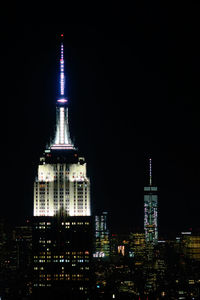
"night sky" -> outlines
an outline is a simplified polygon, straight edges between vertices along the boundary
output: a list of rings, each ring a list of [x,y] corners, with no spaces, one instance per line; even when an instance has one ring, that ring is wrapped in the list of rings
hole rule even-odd
[[[199,141],[200,131],[200,55],[198,11],[194,8],[172,11],[158,6],[156,12],[153,7],[140,6],[120,18],[115,15],[100,22],[73,22],[65,24],[10,24],[1,28],[1,125],[1,188],[0,215],[15,222],[20,222],[32,215],[33,199],[33,184],[40,156],[54,133],[56,96],[58,89],[58,69],[59,41],[57,37],[63,31],[65,35],[65,67],[67,79],[66,88],[69,100],[69,112],[71,137],[80,151],[86,158],[91,185],[91,191],[93,212],[109,211],[112,232],[121,231],[138,230],[143,228],[143,187],[148,181],[148,158],[152,156],[153,166],[153,183],[159,187],[159,232],[163,233],[200,227],[199,217],[200,201],[199,193],[200,181],[200,145]]]

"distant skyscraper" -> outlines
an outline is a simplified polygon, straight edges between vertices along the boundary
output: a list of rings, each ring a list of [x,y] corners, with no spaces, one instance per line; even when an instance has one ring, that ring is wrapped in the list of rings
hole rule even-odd
[[[134,258],[137,265],[144,263],[145,259],[145,234],[143,233],[130,233],[129,238],[129,257],[130,257]]]
[[[64,67],[64,49],[63,42],[61,42],[60,71],[60,88],[59,95],[56,106],[56,132],[54,141],[44,153],[44,156],[40,158],[40,163],[38,167],[38,174],[34,184],[34,216],[55,216],[60,210],[70,216],[91,216],[90,199],[90,181],[87,175],[86,163],[84,158],[78,156],[78,151],[74,146],[70,138],[68,120],[68,101],[65,96]]]
[[[145,241],[148,243],[156,244],[158,240],[158,233],[157,214],[158,200],[157,191],[157,187],[153,186],[152,183],[152,161],[153,160],[149,159],[149,186],[145,187],[144,188],[144,221]]]
[[[107,212],[103,212],[101,215],[95,216],[95,252],[93,256],[93,257],[98,258],[109,258],[110,252],[110,247],[109,234],[107,222]]]

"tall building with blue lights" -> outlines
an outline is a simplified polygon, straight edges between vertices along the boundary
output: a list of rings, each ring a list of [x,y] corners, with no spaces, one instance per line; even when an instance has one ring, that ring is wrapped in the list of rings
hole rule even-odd
[[[158,208],[158,204],[157,187],[153,186],[152,181],[152,161],[153,160],[149,159],[149,185],[145,187],[144,188],[144,223],[145,239],[146,243],[156,244],[158,240],[158,225],[157,218]]]
[[[79,156],[78,151],[73,144],[70,137],[69,129],[68,106],[68,100],[65,95],[64,55],[64,48],[63,41],[61,41],[60,58],[60,87],[59,96],[56,103],[56,131],[53,143],[44,151],[44,155],[40,158],[40,162],[38,168],[38,174],[34,183],[34,216],[53,216],[62,211],[63,212],[70,216],[91,216],[90,197],[90,181],[87,175],[86,163],[84,158]]]
[[[34,196],[33,239],[33,245],[32,249],[33,257],[33,292],[35,299],[88,299],[90,293],[92,280],[91,263],[93,248],[93,224],[91,215],[90,200],[90,181],[87,175],[87,171],[85,159],[79,156],[79,152],[75,147],[71,140],[69,132],[68,111],[68,100],[65,95],[64,56],[64,48],[63,41],[61,41],[60,72],[60,87],[59,96],[56,103],[56,130],[55,137],[52,143],[41,158],[38,167],[38,173],[34,183]]]
[[[95,252],[93,255],[94,258],[99,258],[108,259],[110,254],[110,245],[109,238],[108,221],[108,213],[106,212],[104,212],[100,215],[96,215],[95,218]]]

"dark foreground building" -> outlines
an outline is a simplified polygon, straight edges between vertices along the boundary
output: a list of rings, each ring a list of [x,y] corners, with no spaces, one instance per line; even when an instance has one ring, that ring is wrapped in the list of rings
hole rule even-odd
[[[34,217],[33,222],[33,284],[33,295],[34,299],[55,299],[55,297],[58,299],[89,299],[89,295],[91,294],[91,288],[93,281],[91,269],[92,247],[93,226],[91,217],[78,217],[56,216],[54,217]]]

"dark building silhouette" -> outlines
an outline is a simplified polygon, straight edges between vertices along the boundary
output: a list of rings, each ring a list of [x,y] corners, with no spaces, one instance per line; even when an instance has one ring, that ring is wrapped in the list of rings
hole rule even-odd
[[[34,217],[33,222],[33,280],[34,296],[36,297],[50,295],[59,295],[60,299],[68,295],[69,299],[79,295],[80,299],[86,299],[90,293],[90,289],[92,282],[91,258],[92,256],[92,244],[93,226],[91,217],[76,217],[62,216],[49,217]]]

